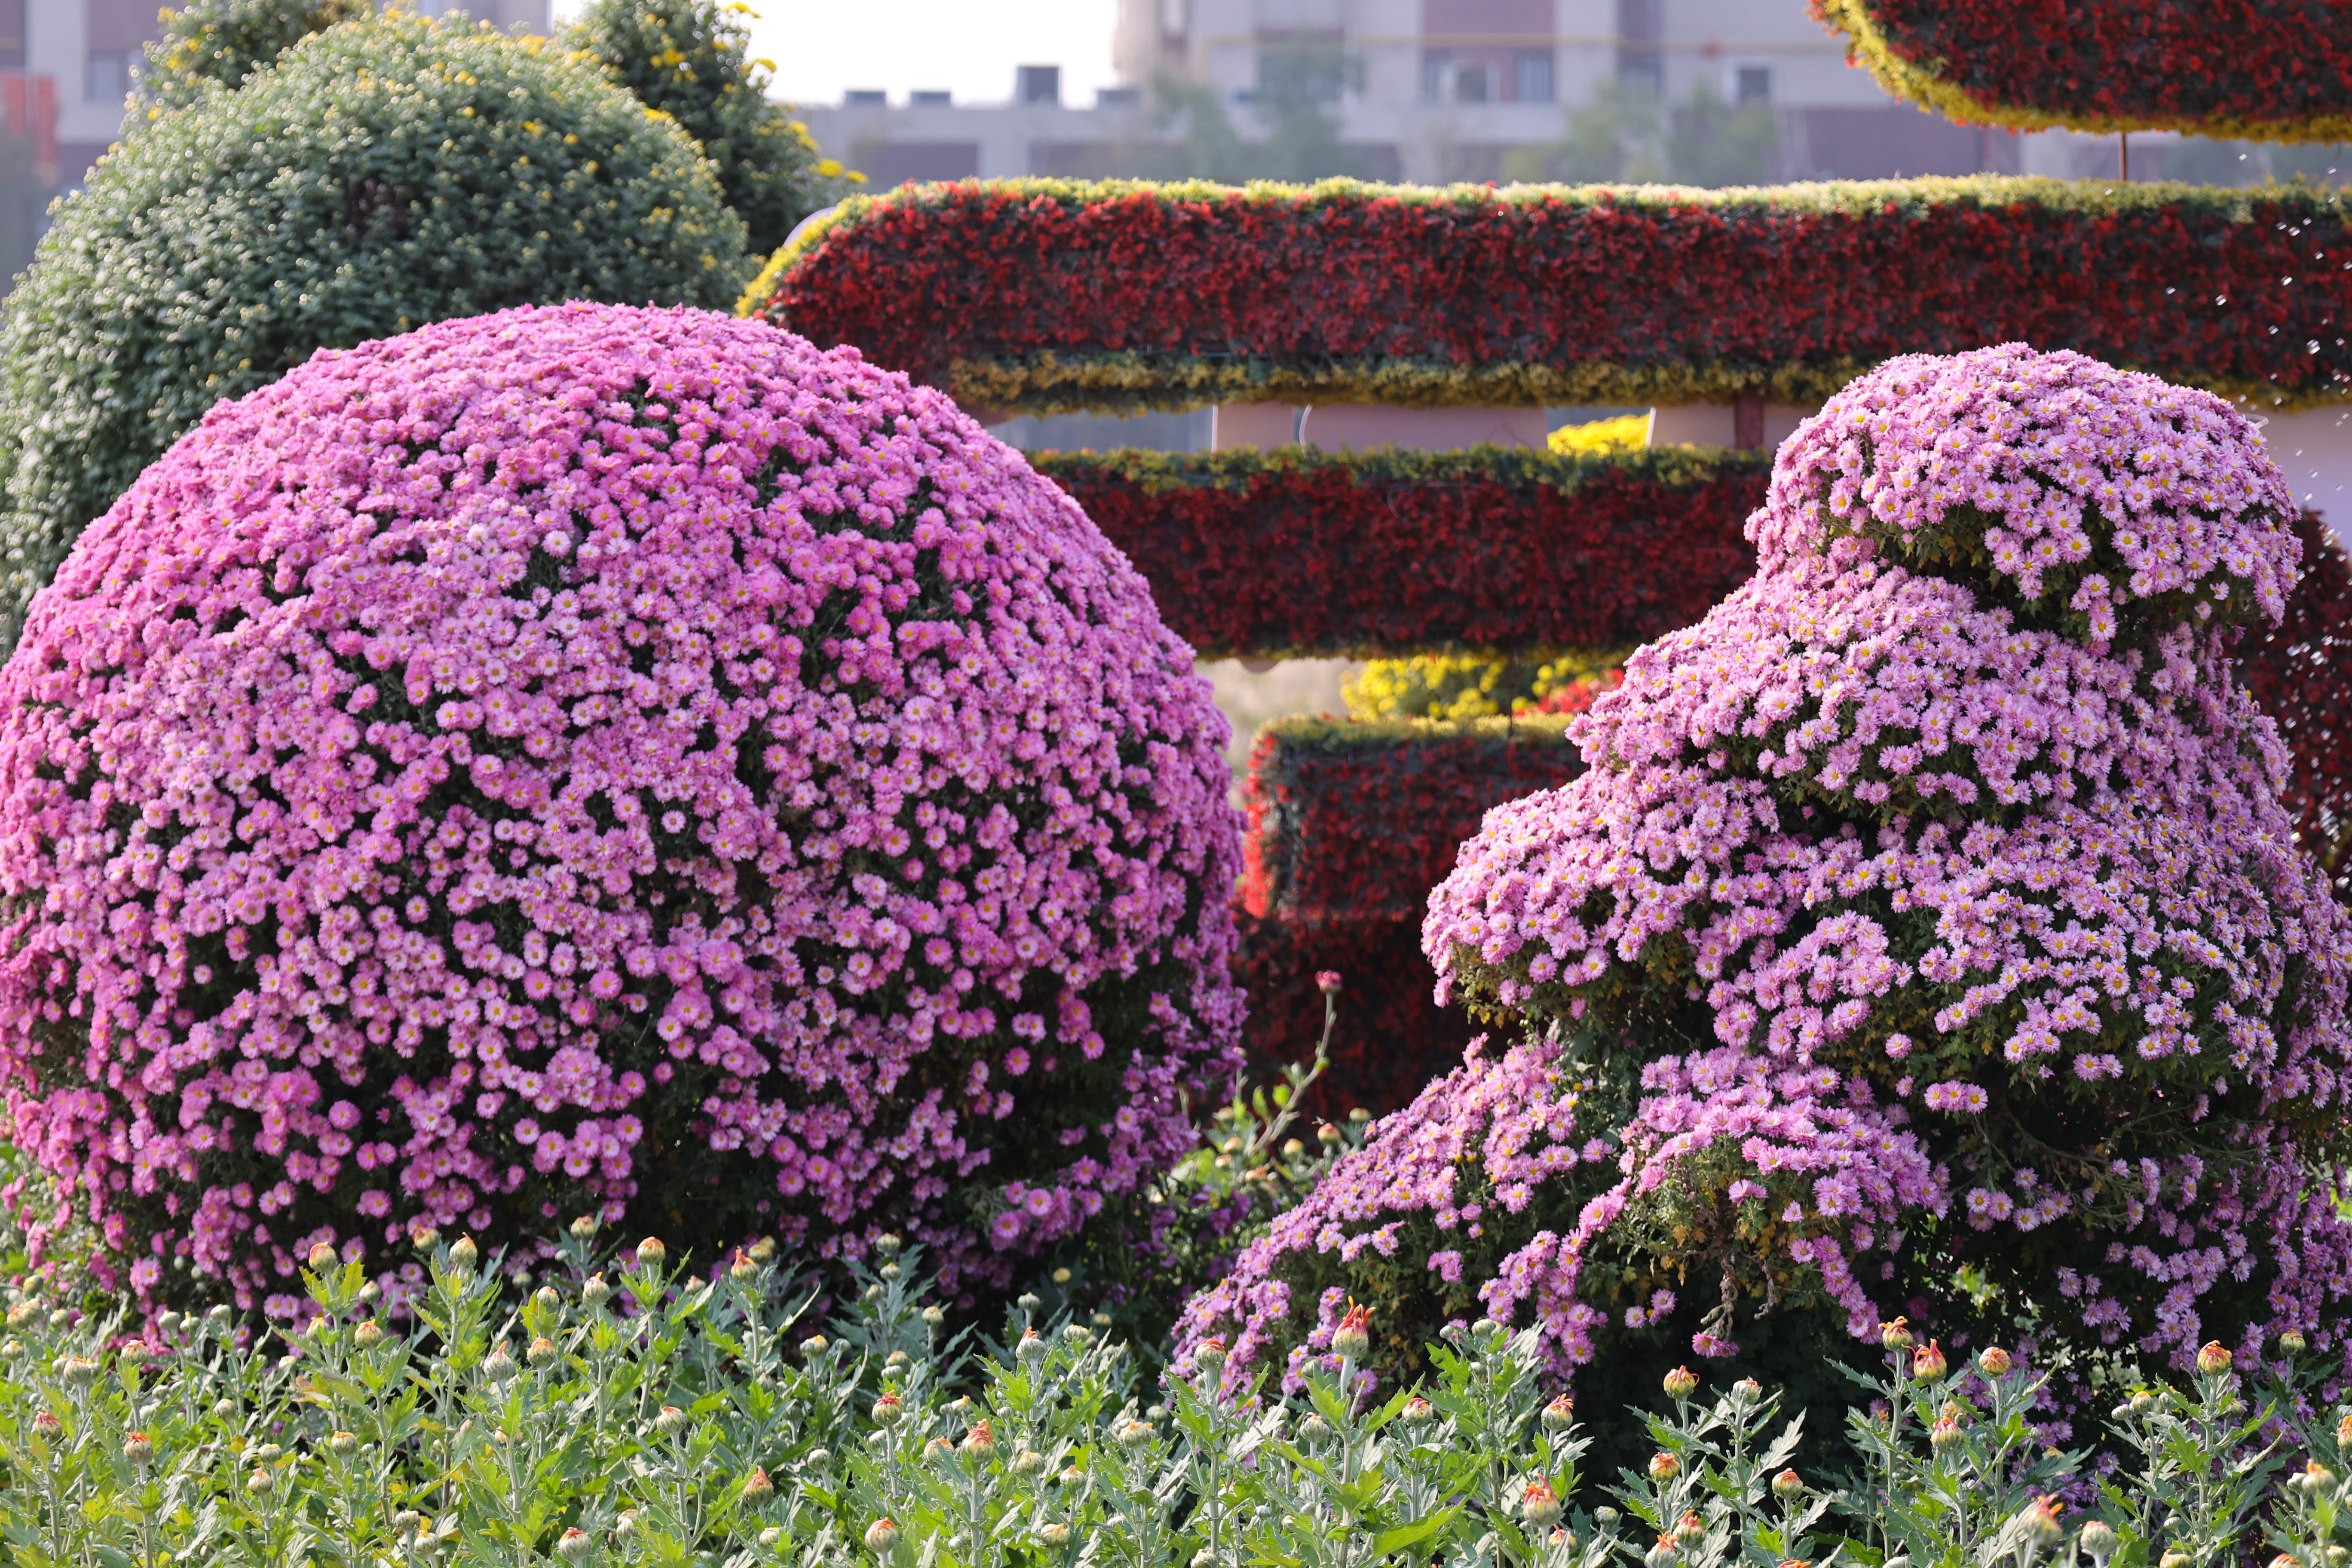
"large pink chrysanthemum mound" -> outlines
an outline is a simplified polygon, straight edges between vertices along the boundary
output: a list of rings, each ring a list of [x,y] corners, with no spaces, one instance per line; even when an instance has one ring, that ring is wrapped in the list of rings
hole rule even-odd
[[[1432,899],[1423,938],[1444,992],[1541,1036],[1511,1068],[1476,1058],[1414,1110],[1383,1125],[1360,1160],[1480,1100],[1474,1082],[1505,1070],[1585,1086],[1547,1184],[1491,1193],[1476,1231],[1496,1316],[1537,1302],[1564,1368],[1587,1361],[1601,1318],[1643,1328],[1668,1283],[1704,1284],[1696,1350],[1731,1354],[1740,1322],[1812,1297],[1857,1336],[1904,1312],[1947,1334],[2038,1311],[2052,1336],[2183,1359],[2204,1339],[2298,1328],[2340,1352],[2352,1239],[2329,1203],[2347,1147],[2348,926],[2280,806],[2284,754],[2234,673],[2236,628],[2281,616],[2297,560],[2294,501],[2251,424],[2219,399],[2081,358],[2011,347],[1895,361],[1851,384],[1780,447],[1768,504],[1749,522],[1760,572],[1701,622],[1642,650],[1575,731],[1591,769],[1571,784],[1495,809]],[[1243,1268],[1242,1280],[1312,1275],[1304,1248],[1339,1254],[1392,1216],[1426,1209],[1441,1247],[1465,1196],[1433,1206],[1402,1188],[1356,1214],[1318,1197]],[[1238,1286],[1197,1306],[1192,1332],[1283,1333]],[[1989,1316],[1952,1290],[1964,1271],[1994,1292]]]
[[[0,885],[7,895],[0,1051],[16,1131],[149,1294],[179,1267],[284,1310],[295,1260],[321,1239],[391,1268],[404,1227],[427,1222],[520,1241],[586,1205],[709,1248],[763,1231],[831,1256],[888,1226],[935,1244],[951,1273],[989,1279],[1132,1189],[1185,1142],[1179,1094],[1231,1070],[1237,1022],[1224,898],[1239,859],[1216,710],[1138,576],[1066,497],[940,395],[838,351],[713,313],[568,306],[460,321],[314,360],[271,387],[215,409],[83,536],[0,679]]]

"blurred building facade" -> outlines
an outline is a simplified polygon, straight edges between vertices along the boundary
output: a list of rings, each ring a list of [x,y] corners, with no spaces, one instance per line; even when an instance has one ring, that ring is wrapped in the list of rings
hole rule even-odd
[[[1712,184],[2020,170],[2019,137],[1957,126],[1890,99],[1808,16],[1806,0],[1120,0],[1113,53],[1123,84],[1090,104],[1064,104],[1049,68],[1026,68],[1010,101],[961,106],[934,92],[895,103],[872,91],[801,111],[822,144],[883,187],[908,180],[1032,174],[1215,174],[1213,169],[1175,167],[1191,119],[1221,112],[1236,138],[1274,138],[1297,122],[1281,116],[1303,99],[1318,103],[1339,152],[1329,171],[1419,182],[1527,178],[1702,178]],[[1711,163],[1690,149],[1714,127],[1740,139],[1736,158]],[[1629,129],[1613,169],[1604,141],[1612,119]]]

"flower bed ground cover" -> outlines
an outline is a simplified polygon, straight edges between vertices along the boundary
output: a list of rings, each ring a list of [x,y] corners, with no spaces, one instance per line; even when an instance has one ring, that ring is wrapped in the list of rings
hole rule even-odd
[[[1452,452],[1327,453],[1285,448],[1189,454],[1124,451],[1040,454],[1033,465],[1064,487],[1150,581],[1162,618],[1204,657],[1354,656],[1443,649],[1627,646],[1689,623],[1754,569],[1740,525],[1763,498],[1769,455],[1697,448],[1649,448],[1584,458],[1494,447]]]
[[[1710,191],[1664,187],[1388,187],[1334,181],[1313,188],[1038,180],[916,186],[850,202],[776,257],[743,300],[749,312],[827,343],[846,342],[972,403],[1029,412],[1121,411],[1263,399],[1433,405],[1682,405],[1759,393],[1770,402],[1817,404],[1861,371],[1899,353],[1958,351],[2012,340],[2077,351],[2189,384],[2287,408],[2340,400],[2352,389],[2352,359],[2341,330],[2352,295],[2340,198],[2313,190],[2242,191],[1982,176]]]

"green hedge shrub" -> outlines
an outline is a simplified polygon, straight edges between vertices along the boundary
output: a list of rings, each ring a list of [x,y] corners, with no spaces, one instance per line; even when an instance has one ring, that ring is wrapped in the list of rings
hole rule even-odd
[[[163,36],[147,47],[140,93],[163,108],[183,107],[198,100],[215,85],[234,89],[257,68],[273,62],[281,52],[310,35],[371,12],[371,0],[195,0],[180,10],[164,10]]]
[[[740,226],[684,133],[546,43],[447,26],[399,12],[345,23],[303,40],[248,85],[153,119],[101,162],[83,192],[65,204],[9,304],[0,340],[0,647],[14,647],[24,608],[87,523],[214,403],[259,387],[315,353],[520,304],[572,300],[728,306],[749,271]]]
[[[802,217],[835,203],[864,180],[821,154],[805,127],[767,97],[770,62],[748,58],[749,36],[740,5],[722,7],[713,0],[593,0],[577,22],[571,41],[599,62],[608,79],[677,121],[714,165],[726,199],[744,223],[752,254],[762,258],[781,246]]]

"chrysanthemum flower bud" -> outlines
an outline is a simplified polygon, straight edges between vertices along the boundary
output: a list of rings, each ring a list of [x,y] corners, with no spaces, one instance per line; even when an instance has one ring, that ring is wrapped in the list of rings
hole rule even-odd
[[[1643,1560],[1645,1568],[1672,1568],[1681,1558],[1681,1552],[1670,1537],[1662,1535]]]
[[[1762,1385],[1751,1378],[1744,1378],[1738,1381],[1732,1385],[1731,1392],[1735,1403],[1743,1408],[1755,1403],[1763,1396]]]
[[[415,1510],[404,1510],[395,1512],[389,1521],[394,1536],[404,1536],[415,1531],[424,1522],[423,1516]]]
[[[1654,1456],[1648,1465],[1648,1472],[1653,1479],[1660,1481],[1670,1480],[1679,1473],[1681,1467],[1678,1458],[1671,1452],[1660,1452]]]
[[[2352,1411],[2347,1411],[2345,1416],[2340,1419],[2336,1430],[2336,1436],[2339,1446],[2352,1447]]]
[[[592,1310],[600,1307],[610,1298],[611,1288],[601,1275],[592,1275],[582,1286],[582,1297],[583,1305]]]
[[[357,1450],[359,1440],[355,1434],[349,1431],[337,1431],[331,1436],[328,1444],[330,1450],[339,1456],[347,1456]]]
[[[1562,1502],[1547,1479],[1538,1479],[1526,1488],[1520,1504],[1521,1517],[1531,1529],[1549,1530],[1559,1522],[1562,1512]]]
[[[902,1397],[895,1392],[886,1392],[875,1401],[869,1412],[871,1418],[877,1426],[888,1426],[897,1424],[905,1415]]]
[[[2105,1568],[2105,1563],[2120,1549],[2120,1540],[2116,1532],[2103,1521],[2095,1519],[2084,1523],[2078,1534],[2077,1544],[2081,1552],[2091,1558],[2097,1568]]]
[[[303,1331],[303,1337],[314,1342],[322,1342],[333,1333],[335,1326],[331,1320],[323,1313],[311,1319]]]
[[[98,1364],[90,1359],[78,1356],[68,1356],[61,1360],[57,1368],[57,1376],[68,1388],[84,1388],[89,1386],[97,1378],[99,1372]]]
[[[1351,1299],[1339,1324],[1334,1332],[1331,1342],[1333,1352],[1346,1361],[1358,1362],[1367,1355],[1370,1348],[1368,1331],[1370,1315],[1370,1309],[1357,1304]]]
[[[1040,1544],[1051,1550],[1060,1550],[1067,1545],[1071,1538],[1071,1531],[1066,1525],[1056,1522],[1042,1525],[1036,1534]]]
[[[2187,1553],[2176,1551],[2168,1551],[2159,1559],[2159,1568],[2196,1568],[2196,1561]]]
[[[176,1310],[168,1310],[159,1314],[155,1321],[158,1331],[167,1337],[174,1334],[184,1321],[183,1314]]]
[[[425,1224],[411,1228],[410,1237],[413,1247],[420,1252],[428,1252],[438,1244],[439,1233],[436,1227]]]
[[[558,1352],[557,1347],[551,1340],[544,1336],[538,1336],[531,1341],[526,1352],[526,1360],[532,1366],[541,1366],[554,1359]]]
[[[62,1436],[62,1424],[54,1413],[43,1409],[35,1415],[31,1422],[31,1429],[36,1436],[46,1440],[56,1440]]]
[[[748,1255],[754,1263],[763,1264],[772,1261],[775,1256],[776,1245],[772,1237],[763,1236],[754,1239],[748,1249]]]
[[[1319,1441],[1330,1436],[1333,1430],[1320,1415],[1311,1413],[1300,1423],[1299,1433],[1303,1440]]]
[[[1910,1350],[1916,1343],[1916,1340],[1909,1330],[1906,1318],[1899,1317],[1890,1322],[1881,1323],[1880,1336],[1883,1347],[1889,1351]]]
[[[593,1215],[583,1215],[570,1223],[569,1231],[573,1237],[583,1241],[593,1238],[598,1227],[598,1220]]]
[[[2219,1342],[2210,1342],[2200,1350],[2196,1358],[2196,1369],[2200,1373],[2210,1376],[2228,1372],[2232,1363],[2232,1353]]]
[[[584,1562],[593,1551],[593,1542],[590,1534],[576,1527],[568,1527],[559,1538],[555,1545],[556,1554],[567,1563],[575,1564]]]
[[[2298,1330],[2290,1329],[2278,1335],[2279,1350],[2291,1356],[2299,1355],[2305,1351],[2307,1344],[2305,1335]]]
[[[623,1510],[615,1518],[614,1533],[615,1540],[628,1541],[636,1531],[638,1521],[638,1513],[635,1509]]]
[[[685,1431],[690,1419],[685,1411],[675,1405],[662,1405],[653,1423],[655,1429],[664,1436],[675,1436]]]
[[[1785,1468],[1772,1479],[1771,1489],[1775,1496],[1784,1500],[1790,1500],[1803,1495],[1805,1489],[1801,1477],[1793,1468]]]
[[[1705,1523],[1696,1512],[1686,1511],[1676,1523],[1672,1535],[1675,1544],[1686,1551],[1703,1542],[1706,1533]]]
[[[757,1544],[763,1548],[772,1548],[782,1542],[784,1532],[780,1527],[771,1526],[761,1531],[756,1538]]]
[[[1328,1146],[1334,1145],[1341,1142],[1343,1136],[1339,1128],[1327,1121],[1318,1126],[1317,1134],[1318,1142]]]
[[[881,1257],[889,1258],[900,1251],[903,1244],[901,1238],[894,1234],[886,1233],[876,1237],[873,1242],[873,1250]]]
[[[2011,1368],[2011,1357],[2006,1350],[1996,1346],[1988,1348],[1977,1357],[1979,1369],[1986,1377],[1999,1377],[2006,1374]]]
[[[944,1324],[945,1315],[943,1309],[936,1306],[924,1308],[919,1316],[921,1321],[929,1327],[937,1328]]]
[[[1050,1352],[1050,1344],[1033,1328],[1024,1329],[1015,1347],[1015,1357],[1024,1364],[1034,1365],[1046,1358]]]
[[[1066,1286],[1072,1279],[1072,1271],[1067,1267],[1058,1267],[1053,1272],[1051,1280],[1058,1286]]]
[[[1663,1380],[1663,1388],[1669,1397],[1678,1402],[1686,1401],[1696,1390],[1699,1381],[1697,1375],[1685,1366],[1679,1366],[1667,1373]]]
[[[735,1253],[729,1270],[730,1279],[739,1283],[748,1282],[755,1277],[759,1268],[740,1247]]]
[[[641,1241],[635,1250],[635,1258],[639,1265],[648,1268],[659,1268],[666,1260],[666,1247],[658,1238],[649,1237]]]
[[[470,1272],[478,1262],[478,1250],[470,1236],[464,1236],[449,1248],[448,1258],[451,1268],[460,1272]]]
[[[246,1484],[247,1491],[256,1496],[265,1495],[271,1489],[272,1479],[268,1469],[255,1468],[248,1476]]]
[[[153,1456],[152,1443],[147,1436],[138,1431],[126,1432],[122,1446],[123,1457],[134,1465],[143,1467],[151,1461]]]
[[[755,1469],[743,1484],[740,1493],[746,1501],[756,1505],[772,1498],[775,1489],[762,1467]]]
[[[877,1554],[887,1554],[900,1540],[900,1531],[892,1520],[886,1516],[875,1521],[865,1532],[865,1542],[868,1549]]]
[[[542,1285],[532,1295],[533,1305],[543,1313],[552,1314],[558,1310],[562,1304],[562,1296],[552,1286]]]
[[[1436,1409],[1431,1402],[1417,1394],[1409,1397],[1402,1412],[1402,1416],[1406,1422],[1416,1426],[1425,1424],[1435,1416]]]
[[[332,1244],[321,1241],[310,1247],[306,1259],[308,1268],[314,1272],[322,1271],[336,1265],[340,1260]]]
[[[955,1445],[952,1440],[943,1436],[931,1437],[925,1445],[922,1453],[922,1458],[931,1463],[943,1466],[954,1463],[956,1453]]]
[[[1316,979],[1318,990],[1326,995],[1334,994],[1342,989],[1342,976],[1338,971],[1318,971]]]
[[[521,1370],[504,1343],[497,1346],[482,1364],[483,1376],[494,1384],[504,1384],[511,1381]]]
[[[1946,1374],[1948,1363],[1937,1342],[1931,1340],[1928,1345],[1914,1352],[1912,1369],[1914,1377],[1925,1380],[1938,1380]]]
[[[1010,1468],[1014,1474],[1028,1477],[1038,1475],[1044,1471],[1048,1462],[1044,1455],[1033,1449],[1023,1449],[1012,1462]]]
[[[2294,1482],[2307,1495],[2324,1495],[2333,1489],[2336,1479],[2332,1471],[2317,1461],[2314,1460],[2308,1463],[2305,1469],[2294,1478]]]
[[[1089,1331],[1082,1325],[1072,1323],[1066,1326],[1063,1331],[1065,1341],[1074,1346],[1082,1346],[1089,1342],[1092,1336]]]
[[[2045,1547],[2055,1544],[2063,1533],[2059,1518],[2061,1505],[2053,1496],[2043,1496],[2035,1499],[2026,1506],[2023,1515],[2029,1538],[2036,1543]]]
[[[12,1329],[20,1328],[40,1313],[41,1308],[37,1302],[30,1300],[17,1302],[9,1308],[6,1320],[7,1326]]]
[[[372,1349],[383,1342],[384,1331],[380,1323],[372,1319],[357,1325],[353,1331],[353,1343],[362,1350]]]
[[[799,1351],[804,1359],[812,1359],[822,1354],[829,1348],[830,1340],[823,1334],[810,1335],[800,1342]]]
[[[1574,1424],[1574,1401],[1570,1395],[1563,1394],[1555,1397],[1542,1410],[1539,1420],[1546,1428],[1557,1431],[1566,1429]]]
[[[1965,1435],[1959,1422],[1947,1416],[1937,1421],[1930,1429],[1929,1437],[1931,1447],[1938,1452],[1960,1439]]]
[[[995,1440],[989,1422],[982,1421],[974,1425],[968,1433],[962,1444],[963,1448],[977,1458],[987,1458],[995,1452]]]

